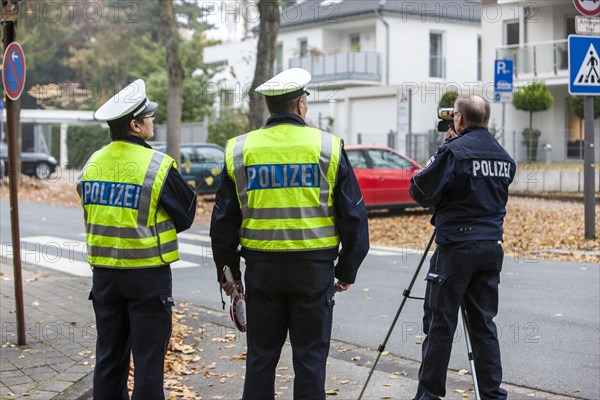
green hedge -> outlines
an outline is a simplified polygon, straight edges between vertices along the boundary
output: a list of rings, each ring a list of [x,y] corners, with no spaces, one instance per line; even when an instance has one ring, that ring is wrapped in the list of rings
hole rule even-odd
[[[74,168],[81,168],[92,154],[106,144],[110,143],[110,136],[107,128],[96,125],[92,125],[88,126],[69,126],[67,132],[67,142],[69,165],[67,166]]]
[[[225,147],[227,140],[231,138],[248,132],[249,126],[247,116],[242,112],[238,110],[234,110],[219,119],[209,121],[209,132],[207,142],[217,144]]]

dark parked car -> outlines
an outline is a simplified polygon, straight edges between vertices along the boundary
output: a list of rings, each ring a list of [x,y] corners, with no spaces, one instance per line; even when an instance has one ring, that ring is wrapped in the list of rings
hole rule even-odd
[[[52,156],[46,153],[28,152],[21,152],[21,173],[40,179],[46,179],[56,170],[57,164],[57,160]],[[8,151],[6,143],[0,143],[0,170],[4,175],[8,175]]]
[[[367,208],[404,208],[418,205],[409,195],[410,179],[421,170],[421,166],[416,162],[393,149],[382,146],[360,145],[346,145],[345,149],[358,181]]]
[[[187,144],[181,144],[180,148],[181,160],[179,165],[179,169],[184,179],[195,189],[198,194],[209,194],[216,193],[224,165],[224,149],[220,146],[215,144],[201,143],[191,143]],[[162,143],[158,144],[152,144],[155,149],[162,152],[166,152],[166,145]]]

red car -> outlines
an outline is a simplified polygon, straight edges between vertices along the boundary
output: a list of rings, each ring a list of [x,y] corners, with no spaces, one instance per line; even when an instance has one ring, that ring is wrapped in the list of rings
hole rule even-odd
[[[403,208],[417,205],[409,195],[410,179],[423,168],[417,162],[388,147],[369,145],[346,145],[345,149],[358,181],[367,208]]]

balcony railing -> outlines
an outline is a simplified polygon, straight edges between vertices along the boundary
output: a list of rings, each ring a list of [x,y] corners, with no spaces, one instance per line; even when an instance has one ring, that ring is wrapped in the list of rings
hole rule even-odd
[[[539,75],[551,75],[558,76],[559,72],[568,70],[568,45],[567,40],[508,46],[496,49],[496,59],[510,59],[514,60],[514,66],[515,76],[526,74],[532,74],[537,77]]]
[[[381,82],[379,54],[374,52],[340,52],[336,53],[302,57],[290,59],[290,67],[303,68],[307,70],[311,73],[313,82],[318,83],[333,81],[358,81]]]

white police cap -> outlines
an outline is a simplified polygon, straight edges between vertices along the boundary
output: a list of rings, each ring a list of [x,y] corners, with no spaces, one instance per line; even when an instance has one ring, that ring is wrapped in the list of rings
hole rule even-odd
[[[306,85],[311,81],[311,75],[307,70],[300,68],[292,68],[283,71],[256,88],[256,92],[260,93],[271,98],[283,101],[295,98],[305,93],[309,94],[306,90]]]
[[[145,83],[142,79],[138,79],[127,86],[100,107],[94,114],[95,119],[101,121],[115,121],[121,119],[132,119],[139,115],[148,113],[153,111],[158,107],[157,103],[149,101],[146,95]]]

